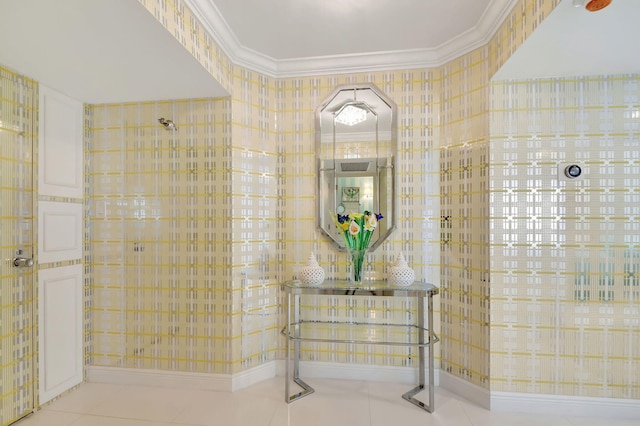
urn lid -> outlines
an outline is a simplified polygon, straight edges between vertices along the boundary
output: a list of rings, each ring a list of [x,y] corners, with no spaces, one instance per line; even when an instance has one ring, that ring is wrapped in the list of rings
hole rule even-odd
[[[311,252],[307,261],[306,266],[313,267],[319,267],[319,265],[315,256],[314,252]]]
[[[408,265],[404,257],[402,252],[400,252],[397,257],[396,260],[395,264],[393,266],[395,267],[406,268],[409,266]]]

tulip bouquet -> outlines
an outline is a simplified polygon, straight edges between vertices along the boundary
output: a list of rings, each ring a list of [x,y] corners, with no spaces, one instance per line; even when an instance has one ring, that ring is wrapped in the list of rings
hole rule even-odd
[[[358,282],[362,282],[362,271],[365,255],[374,232],[377,226],[379,220],[383,218],[383,214],[366,211],[363,213],[354,213],[345,215],[339,214],[332,214],[335,224],[339,231],[351,256],[353,281]]]

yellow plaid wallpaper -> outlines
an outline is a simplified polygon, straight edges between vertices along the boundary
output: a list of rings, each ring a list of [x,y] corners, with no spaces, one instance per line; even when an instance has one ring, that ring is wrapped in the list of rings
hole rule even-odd
[[[640,265],[637,219],[640,158],[638,114],[640,77],[633,75],[490,83],[491,76],[553,9],[559,0],[521,0],[487,45],[438,68],[279,79],[268,77],[232,64],[180,0],[140,0],[142,4],[188,49],[231,94],[225,99],[162,100],[136,104],[89,105],[85,108],[87,223],[85,250],[87,286],[87,365],[230,374],[282,358],[283,299],[278,284],[296,275],[312,250],[330,277],[347,277],[347,255],[336,251],[315,228],[314,109],[339,84],[373,82],[398,104],[398,231],[367,259],[368,276],[383,278],[398,252],[402,251],[419,278],[441,286],[434,327],[442,340],[436,347],[440,369],[487,390],[640,399],[639,359]],[[416,309],[409,301],[363,300],[353,304],[340,298],[306,298],[309,316],[337,318],[347,315],[384,320],[411,319]],[[308,360],[412,367],[415,359],[410,349],[309,345],[302,355]],[[584,176],[576,180],[562,180],[561,167],[573,161],[583,166]],[[178,132],[166,131],[156,120],[167,117],[178,123]]]
[[[34,268],[14,268],[12,262],[17,249],[23,249],[26,257],[36,253],[34,222],[36,215],[33,197],[37,190],[37,166],[33,156],[38,154],[34,147],[38,138],[38,84],[33,80],[0,66],[0,254],[2,261],[0,278],[0,422],[15,421],[30,411],[37,400],[37,376],[38,348],[35,331],[38,308],[35,282],[37,278]]]
[[[232,253],[230,194],[230,102],[223,99],[192,100],[91,106],[86,108],[87,138],[87,190],[89,201],[87,256],[88,264],[87,276],[91,291],[89,364],[182,371],[230,373],[231,356],[228,339],[233,300],[225,284],[230,281]],[[169,131],[157,122],[160,117],[169,118],[178,124],[178,132]]]
[[[491,266],[491,390],[624,398],[640,398],[640,371],[635,367],[640,359],[640,237],[638,219],[640,212],[640,74],[498,82],[492,83],[490,192]],[[582,175],[573,179],[566,178],[564,169],[572,163],[582,168]]]
[[[398,155],[397,164],[398,198],[398,219],[396,232],[374,252],[367,256],[365,277],[384,279],[388,268],[401,250],[419,277],[437,281],[439,222],[431,216],[438,210],[437,150],[432,139],[426,134],[433,131],[434,114],[428,110],[427,97],[436,81],[432,72],[424,70],[413,70],[284,79],[277,82],[280,109],[278,123],[281,140],[280,149],[283,156],[284,226],[282,230],[286,252],[281,280],[293,278],[313,251],[328,277],[347,278],[349,261],[347,252],[337,251],[325,236],[316,231],[315,170],[315,110],[337,85],[368,82],[373,83],[395,102],[398,108]],[[354,300],[334,297],[309,297],[302,301],[308,318],[352,318],[363,321],[400,323],[415,319],[416,307],[411,299],[401,301],[377,298],[358,298]],[[312,344],[303,346],[302,359],[331,362],[342,362],[399,366],[413,366],[417,359],[415,349]]]
[[[228,230],[231,241],[231,273],[227,282],[232,298],[229,335],[229,343],[233,353],[231,371],[236,372],[278,358],[280,321],[279,284],[279,262],[282,257],[282,241],[278,241],[277,232],[281,227],[282,207],[279,193],[278,168],[281,158],[278,151],[278,125],[276,112],[275,87],[272,79],[244,69],[234,68],[231,102],[231,139],[229,148],[230,160],[230,180],[227,185],[230,191],[230,226]]]

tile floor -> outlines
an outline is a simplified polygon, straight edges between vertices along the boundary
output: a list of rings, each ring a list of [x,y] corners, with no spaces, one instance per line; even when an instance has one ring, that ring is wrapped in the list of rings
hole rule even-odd
[[[409,389],[406,384],[381,383],[316,379],[307,382],[316,389],[315,393],[291,404],[284,403],[284,378],[277,377],[233,393],[92,383],[86,383],[27,418],[15,424],[15,426],[265,426],[433,426],[543,426],[639,426],[640,420],[620,420],[491,412],[470,403],[443,389],[436,389],[436,412],[430,414],[401,399],[400,395]]]

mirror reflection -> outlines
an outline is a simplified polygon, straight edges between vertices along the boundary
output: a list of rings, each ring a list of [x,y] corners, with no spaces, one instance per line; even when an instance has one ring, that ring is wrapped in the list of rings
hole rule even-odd
[[[344,242],[333,221],[332,214],[345,214],[370,212],[383,214],[384,220],[379,222],[369,247],[370,251],[374,250],[395,230],[395,161],[397,146],[396,105],[373,84],[338,86],[316,110],[316,150],[318,173],[318,227],[339,248],[344,250]]]

